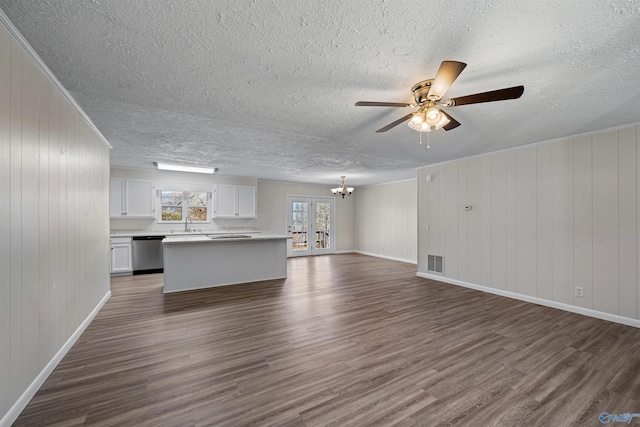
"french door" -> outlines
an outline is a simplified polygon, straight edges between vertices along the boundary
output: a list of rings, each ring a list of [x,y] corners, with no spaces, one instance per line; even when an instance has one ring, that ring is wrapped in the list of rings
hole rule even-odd
[[[335,252],[334,198],[289,196],[287,198],[287,224],[288,232],[292,237],[289,241],[288,256],[296,256],[315,255]]]

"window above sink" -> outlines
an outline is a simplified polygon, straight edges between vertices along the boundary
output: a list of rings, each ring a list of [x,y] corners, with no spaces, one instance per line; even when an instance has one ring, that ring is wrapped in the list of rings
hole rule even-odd
[[[190,223],[207,223],[211,222],[210,205],[211,207],[211,193],[207,192],[179,191],[175,191],[159,190],[159,214],[158,223],[183,223],[188,217]]]

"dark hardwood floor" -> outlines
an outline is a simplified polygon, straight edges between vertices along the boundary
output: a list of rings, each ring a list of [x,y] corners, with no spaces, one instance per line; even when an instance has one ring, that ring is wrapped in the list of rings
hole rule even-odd
[[[162,295],[162,274],[112,278],[112,297],[20,416],[15,425],[165,426],[328,426],[364,426],[385,425],[410,426],[460,425],[465,426],[600,426],[599,413],[640,413],[640,329],[633,328],[416,277],[413,265],[353,254],[289,259],[288,279]],[[638,417],[630,424],[640,425]]]

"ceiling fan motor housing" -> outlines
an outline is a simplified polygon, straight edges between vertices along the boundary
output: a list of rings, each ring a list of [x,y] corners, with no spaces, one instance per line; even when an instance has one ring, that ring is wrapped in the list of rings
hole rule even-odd
[[[421,105],[429,100],[428,95],[432,85],[433,79],[429,79],[417,83],[411,88],[414,98],[417,104]]]

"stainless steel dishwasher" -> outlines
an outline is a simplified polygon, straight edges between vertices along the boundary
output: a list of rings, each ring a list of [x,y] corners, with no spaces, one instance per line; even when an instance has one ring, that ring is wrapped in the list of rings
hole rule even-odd
[[[135,274],[163,273],[163,246],[162,241],[165,236],[134,236],[132,239],[132,252],[133,274]]]

